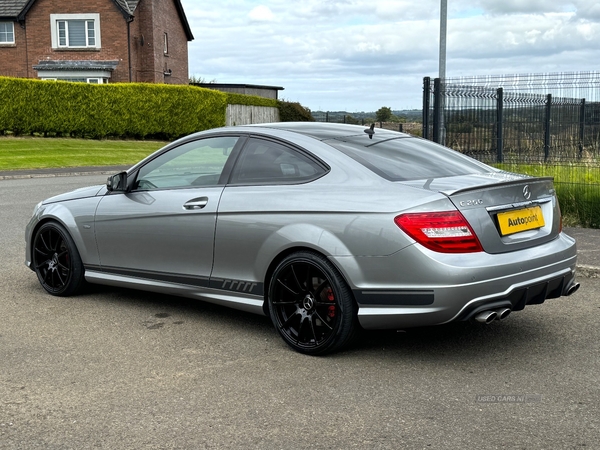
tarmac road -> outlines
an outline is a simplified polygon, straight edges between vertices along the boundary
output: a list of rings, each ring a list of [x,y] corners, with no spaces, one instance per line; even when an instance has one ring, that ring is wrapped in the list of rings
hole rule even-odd
[[[367,332],[352,350],[322,358],[302,356],[289,350],[273,329],[268,319],[189,300],[120,289],[98,287],[79,297],[61,298],[45,295],[34,274],[24,266],[24,229],[35,204],[42,198],[82,186],[105,182],[106,175],[0,180],[0,449],[132,449],[267,448],[271,449],[406,448],[511,448],[534,449],[598,448],[600,440],[600,302],[600,278],[580,277],[581,289],[572,296],[529,307],[489,326],[469,322],[405,332]],[[593,234],[585,248],[592,259],[596,242]]]

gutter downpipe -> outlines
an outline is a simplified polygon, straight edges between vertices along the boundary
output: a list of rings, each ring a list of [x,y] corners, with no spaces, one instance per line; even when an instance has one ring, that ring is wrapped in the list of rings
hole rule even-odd
[[[29,64],[28,40],[26,23],[25,16],[22,11],[16,18],[15,23],[18,23],[20,27],[24,30],[25,38],[25,56],[26,74],[26,78],[30,78],[29,71],[30,71]],[[16,35],[14,38],[16,43]]]
[[[127,24],[127,33],[128,55],[128,62],[129,78],[129,82],[132,82],[132,71],[131,50],[131,42],[130,25],[134,18],[133,16],[129,16],[126,20]]]

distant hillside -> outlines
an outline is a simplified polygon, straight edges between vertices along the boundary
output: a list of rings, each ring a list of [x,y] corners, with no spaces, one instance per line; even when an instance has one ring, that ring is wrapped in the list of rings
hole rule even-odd
[[[376,116],[376,111],[368,112],[360,111],[362,112],[333,111],[311,111],[314,118],[318,121],[343,122],[345,117],[350,117],[361,122],[364,120],[367,121],[373,121]],[[422,110],[392,110],[392,113],[399,118],[405,118],[406,122],[421,122],[422,118]]]

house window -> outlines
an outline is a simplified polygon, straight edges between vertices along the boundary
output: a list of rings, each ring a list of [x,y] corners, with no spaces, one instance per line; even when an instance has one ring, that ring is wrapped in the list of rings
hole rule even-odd
[[[14,22],[0,22],[0,44],[15,44],[14,35]]]
[[[51,14],[51,27],[52,47],[55,49],[100,49],[100,27],[99,14]]]
[[[104,84],[108,83],[108,79],[102,78],[98,78],[94,77],[92,78],[62,77],[43,77],[40,79],[47,81],[60,81],[75,82],[79,82],[91,84]]]
[[[95,47],[95,37],[94,20],[57,20],[58,34],[58,43],[59,47]]]
[[[166,56],[168,53],[168,35],[165,31],[164,36],[164,43],[163,52]]]

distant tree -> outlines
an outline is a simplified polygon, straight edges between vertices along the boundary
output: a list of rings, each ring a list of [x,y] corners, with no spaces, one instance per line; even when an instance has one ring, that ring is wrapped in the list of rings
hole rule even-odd
[[[203,77],[195,75],[192,75],[189,79],[189,83],[190,85],[199,84],[216,83],[216,79],[211,79],[213,80],[208,81]]]
[[[360,124],[360,120],[355,118],[351,115],[346,115],[345,118],[345,123],[350,124],[356,124],[354,125]]]
[[[406,117],[404,116],[398,116],[394,114],[393,113],[387,121],[386,119],[386,122],[399,123],[405,123],[406,121]]]
[[[390,107],[381,107],[380,109],[376,111],[376,120],[379,122],[386,122],[390,120],[392,116],[392,111]]]

